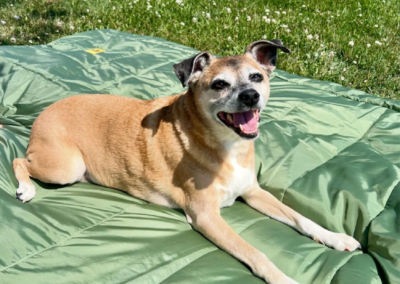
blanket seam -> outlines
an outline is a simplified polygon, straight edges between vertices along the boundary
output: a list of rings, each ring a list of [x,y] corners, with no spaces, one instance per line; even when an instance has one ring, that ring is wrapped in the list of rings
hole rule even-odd
[[[220,249],[213,244],[215,247],[215,249],[206,253],[207,254],[202,255],[188,263],[182,266],[177,270],[173,272],[169,275],[159,282],[157,283],[161,284],[176,273],[188,266],[190,265],[197,260],[213,252],[218,251],[222,251],[226,253],[230,256],[233,257],[225,251]],[[242,233],[250,227],[259,222],[264,220],[268,220],[269,219],[268,217],[263,215],[264,216],[260,216],[259,218],[252,222],[251,223],[241,230],[236,233],[239,235]]]
[[[22,258],[17,261],[10,264],[0,269],[0,272],[3,272],[13,267],[18,264],[36,256],[43,252],[53,248],[61,246],[63,244],[68,241],[72,239],[79,234],[85,231],[95,227],[104,223],[116,217],[125,213],[129,208],[134,206],[136,204],[130,204],[118,212],[110,215],[101,220],[81,229],[78,230],[58,242],[51,245],[43,248]]]
[[[388,209],[390,208],[386,208],[388,204],[387,204],[390,199],[391,199],[392,195],[392,194],[396,194],[394,193],[394,189],[400,184],[400,179],[393,187],[393,189],[391,193],[389,195],[387,199],[385,204],[384,209]],[[381,211],[378,215],[377,213],[377,216],[381,213]],[[400,194],[400,189],[399,192]]]
[[[14,64],[19,67],[38,76],[39,76],[46,81],[51,83],[60,87],[64,90],[68,91],[72,91],[69,89],[68,89],[64,86],[58,82],[54,81],[55,80],[53,79],[58,77],[51,78],[47,78],[44,74],[35,72],[35,71],[24,66],[20,63],[15,61],[9,60],[6,58],[4,58],[5,61],[6,59],[9,63]]]
[[[164,46],[170,48],[178,49],[182,51],[188,50],[186,49],[189,47],[185,46],[180,47],[179,45],[177,46],[173,44],[171,45],[169,41],[166,41],[163,39],[161,39],[165,41],[166,42],[157,42],[157,45],[154,46]],[[132,41],[137,42],[144,42],[152,44],[154,44],[155,40],[143,39],[135,39]],[[60,45],[58,43],[54,44],[57,40],[46,45],[44,45],[56,50],[58,50],[53,47],[53,43],[56,47],[56,45]],[[85,47],[77,45],[73,45],[83,50]],[[79,40],[81,39],[76,39],[78,40],[71,42],[73,43],[81,41]],[[193,49],[193,51],[194,53],[199,52],[198,51]],[[115,34],[116,36],[120,36],[121,35]],[[140,53],[142,52],[138,52],[136,53]]]
[[[187,263],[180,266],[179,267],[178,269],[166,276],[157,283],[160,284],[164,282],[169,278],[183,269],[199,259],[209,254],[221,250],[213,244],[215,247],[210,251],[194,259]]]
[[[334,156],[327,160],[323,163],[308,171],[307,171],[300,176],[295,179],[292,183],[285,188],[281,199],[280,201],[283,202],[284,199],[287,191],[296,181],[302,178],[306,175],[320,167],[339,155],[341,153],[347,149],[351,147],[362,140],[369,131],[382,117],[389,109],[385,109],[385,110],[371,125],[360,138],[359,138],[353,143],[344,148],[334,155]]]
[[[282,75],[276,74],[275,78],[276,77],[284,81],[301,86],[306,86],[318,90],[327,92],[332,94],[337,97],[341,97],[348,100],[366,104],[378,106],[378,107],[392,110],[396,112],[400,112],[400,106],[394,103],[392,107],[388,102],[394,102],[394,100],[390,99],[383,98],[373,95],[367,93],[356,89],[349,88],[334,82],[317,80],[306,77],[297,76],[304,79],[309,79],[309,81],[316,81],[317,83],[322,82],[327,82],[336,84],[338,86],[351,90],[356,90],[362,92],[366,95],[374,99],[380,100],[382,104],[388,104],[386,105],[382,105],[377,103],[371,102],[366,101],[365,99],[361,98],[357,95],[354,97],[343,95],[340,93],[347,93],[347,91],[336,92],[330,88],[329,90],[316,87],[309,84],[303,84],[298,82],[294,82]],[[284,72],[286,71],[281,70]]]
[[[161,284],[162,283],[173,275],[191,264],[197,260],[213,252],[218,251],[223,251],[233,258],[230,254],[225,251],[220,249],[213,244],[215,247],[215,249],[201,256],[182,266],[177,270],[172,273],[159,282],[157,283]],[[236,233],[239,235],[241,234],[250,227],[257,223],[261,221],[267,220],[269,219],[267,216],[263,215],[261,216],[241,230]]]
[[[257,223],[261,221],[263,221],[271,219],[271,218],[265,215],[261,216],[257,219],[252,222],[244,228],[236,233],[239,235],[241,235],[243,232]],[[262,214],[261,212],[260,214]]]
[[[135,56],[141,54],[145,53],[144,52],[137,51],[133,51],[126,55],[115,57],[114,57],[110,60],[105,60],[110,63],[116,60],[123,59]],[[74,61],[75,61],[73,57],[70,56],[66,53],[54,48],[50,48],[49,51],[52,53],[59,55],[64,56]],[[90,66],[95,67],[102,66],[100,65],[105,64],[102,62],[101,62],[94,64],[90,64]],[[150,48],[146,53],[146,54],[150,54],[149,53],[148,51],[153,51],[154,49],[155,48]],[[83,52],[86,52],[82,46],[79,50]],[[159,44],[153,46],[156,47],[161,46],[162,44],[159,43]],[[168,46],[168,47],[172,48],[172,46]],[[164,64],[169,64],[167,63],[161,63]],[[152,43],[148,41],[146,41],[149,43]],[[180,50],[183,51],[185,50]]]
[[[45,74],[38,72],[37,72],[33,69],[28,68],[22,64],[17,61],[11,60],[5,58],[5,60],[12,64],[14,64],[19,67],[38,76],[39,76],[44,80],[60,87],[64,90],[66,91],[77,92],[68,88],[61,83],[56,81],[61,77],[56,77],[54,76],[52,77],[51,73],[47,73]],[[67,54],[60,51],[56,49],[51,47],[51,45],[45,45],[49,47],[49,52],[55,54],[69,58],[70,60],[74,60]],[[133,52],[126,56],[122,56],[114,58],[110,61],[107,62],[111,62],[117,59],[126,58],[128,58],[141,53],[136,51],[137,52]],[[163,43],[159,43],[154,47],[162,46],[166,46],[170,48],[174,46]],[[108,86],[98,91],[98,90],[91,88],[90,87],[90,91],[98,92],[102,92],[105,88],[110,87]],[[184,53],[190,54],[190,52],[185,50],[186,49],[182,48],[180,50],[186,52]],[[150,40],[143,40],[143,42],[152,43],[152,41]],[[100,63],[99,64],[95,64],[92,66],[96,66],[100,65]],[[47,75],[51,75],[50,77],[45,76]],[[154,51],[154,48],[150,49]],[[135,76],[139,78],[141,77],[139,76]],[[166,64],[168,63],[164,63],[162,64]]]
[[[328,274],[327,279],[327,284],[331,283],[334,278],[337,274],[338,271],[342,268],[354,257],[358,255],[362,255],[362,253],[353,253],[342,265],[338,266],[334,266],[332,269],[332,271]]]

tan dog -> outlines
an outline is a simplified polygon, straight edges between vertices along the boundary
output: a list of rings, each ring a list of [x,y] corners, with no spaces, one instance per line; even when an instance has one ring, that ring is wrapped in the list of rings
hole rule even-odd
[[[17,197],[25,203],[35,196],[35,188],[29,177],[35,178],[47,183],[70,184],[84,180],[125,191],[134,196],[161,205],[183,209],[193,227],[218,246],[249,266],[255,274],[270,283],[297,283],[279,270],[266,256],[246,242],[230,228],[220,216],[220,208],[232,205],[237,196],[242,196],[247,204],[259,211],[294,228],[303,234],[338,250],[352,251],[360,247],[359,243],[349,236],[328,231],[284,205],[269,193],[259,187],[255,173],[255,158],[253,141],[258,135],[258,123],[261,111],[265,106],[269,97],[269,75],[275,68],[278,48],[286,52],[290,51],[278,40],[254,42],[248,46],[244,55],[217,59],[205,51],[174,66],[175,72],[184,86],[189,85],[188,90],[183,94],[147,101],[108,95],[86,95],[70,97],[55,103],[46,109],[34,122],[25,159],[14,159],[14,171],[19,184]]]

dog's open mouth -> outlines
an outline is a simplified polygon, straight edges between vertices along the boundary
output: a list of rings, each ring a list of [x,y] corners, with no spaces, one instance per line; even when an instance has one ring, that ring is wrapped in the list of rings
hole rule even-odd
[[[249,110],[251,111],[233,113],[219,112],[218,115],[219,119],[227,126],[232,129],[240,136],[244,138],[251,139],[256,138],[258,134],[258,127],[260,119],[260,110]]]

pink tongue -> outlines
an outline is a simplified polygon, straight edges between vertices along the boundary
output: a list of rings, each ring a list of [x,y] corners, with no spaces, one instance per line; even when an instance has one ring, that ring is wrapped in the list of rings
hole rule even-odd
[[[234,113],[232,114],[233,118],[233,122],[235,127],[239,127],[240,123],[242,125],[243,131],[249,133],[253,133],[257,131],[258,115],[254,115],[252,110],[250,111],[239,113]]]

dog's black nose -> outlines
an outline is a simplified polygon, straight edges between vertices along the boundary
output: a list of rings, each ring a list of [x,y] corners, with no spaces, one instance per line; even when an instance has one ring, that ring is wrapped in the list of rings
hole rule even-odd
[[[243,91],[239,94],[239,101],[246,105],[246,106],[250,106],[250,107],[255,105],[258,103],[260,96],[258,92],[256,90],[252,89],[248,89]]]

